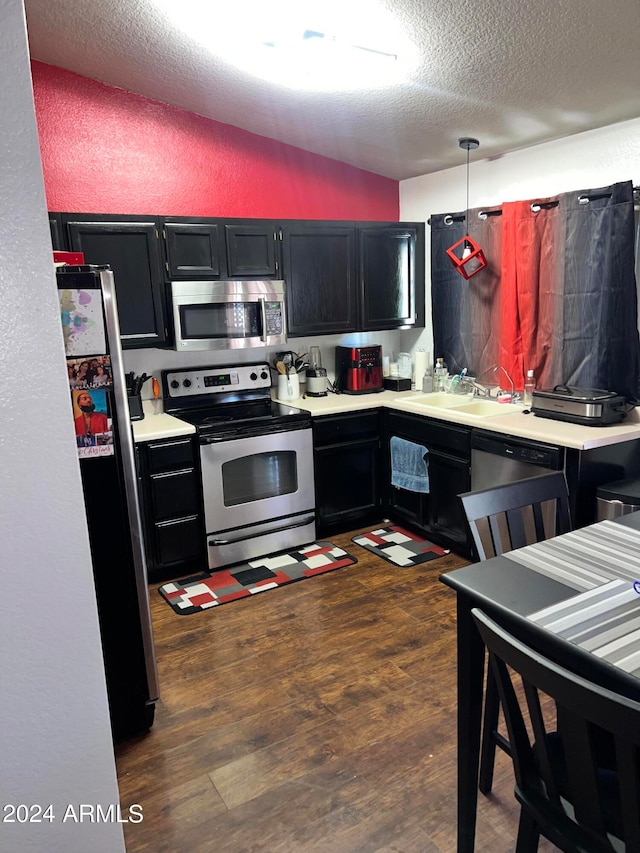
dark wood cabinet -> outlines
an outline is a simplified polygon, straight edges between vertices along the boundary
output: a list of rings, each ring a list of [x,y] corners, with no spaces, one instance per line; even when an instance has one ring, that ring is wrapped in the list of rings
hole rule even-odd
[[[189,219],[178,217],[162,222],[162,230],[165,243],[165,268],[167,280],[248,279],[274,279],[280,275],[279,250],[279,229],[277,221],[261,220],[220,220],[207,218]]]
[[[279,229],[276,221],[264,221],[224,224],[224,228],[228,275],[230,279],[274,279],[280,277],[279,240]]]
[[[50,213],[50,224],[53,248],[82,251],[88,264],[109,264],[114,271],[123,348],[172,346],[167,289],[171,280],[282,279],[286,280],[288,335],[296,337],[424,326],[425,310],[424,275],[424,223],[385,223],[255,220],[89,214]]]
[[[347,332],[357,329],[356,243],[356,231],[352,224],[304,223],[287,223],[282,226],[283,275],[287,285],[287,304],[288,332],[291,336],[314,335]]]
[[[360,312],[360,329],[372,331],[405,327],[424,326],[425,318],[424,289],[424,223],[403,223],[399,225],[372,225],[358,228],[359,296]]]
[[[61,217],[55,214],[49,214],[49,221],[52,246],[52,250],[66,250],[66,245],[63,236],[63,227]]]
[[[198,448],[192,435],[140,443],[136,446],[137,453],[140,491],[149,581],[157,581],[205,570],[207,566],[204,529],[202,495]]]
[[[386,487],[386,511],[394,521],[416,527],[435,543],[464,556],[471,556],[471,544],[469,540],[467,524],[458,495],[470,490],[470,428],[417,416],[406,415],[386,410],[384,472]],[[425,447],[428,452],[426,459],[429,476],[429,493],[425,494],[397,488],[391,485],[390,440],[394,435]]]
[[[124,220],[111,217],[96,218],[85,215],[66,214],[62,217],[70,250],[84,252],[86,264],[109,264],[114,273],[122,346],[126,348],[162,346],[166,344],[168,336],[167,332],[164,284],[162,272],[158,224],[156,220],[133,218]]]
[[[226,275],[226,256],[221,225],[211,222],[183,222],[163,221],[162,226],[166,254],[165,269],[169,280],[180,279],[218,278]]]
[[[317,531],[319,537],[378,521],[381,517],[380,470],[380,416],[378,410],[319,417],[313,419]]]
[[[289,333],[294,336],[380,330],[425,326],[424,265],[424,223],[399,223],[395,224],[306,222],[297,224],[285,223],[282,227],[283,241],[282,245],[284,276],[287,283]]]

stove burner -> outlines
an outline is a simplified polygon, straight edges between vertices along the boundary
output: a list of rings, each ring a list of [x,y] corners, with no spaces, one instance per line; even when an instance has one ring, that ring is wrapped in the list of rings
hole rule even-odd
[[[225,417],[221,417],[216,415],[211,415],[213,416],[205,417],[199,421],[196,419],[198,426],[213,426],[226,424],[233,421],[235,419],[230,415]]]

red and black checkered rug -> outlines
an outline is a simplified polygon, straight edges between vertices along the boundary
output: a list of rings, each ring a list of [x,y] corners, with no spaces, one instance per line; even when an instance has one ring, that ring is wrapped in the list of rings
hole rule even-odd
[[[217,571],[187,578],[165,584],[157,589],[177,614],[184,615],[191,614],[244,598],[297,581],[302,580],[356,563],[356,558],[329,542],[322,541],[307,545],[299,549],[265,557]]]
[[[389,525],[382,527],[376,528],[364,534],[359,534],[351,539],[354,543],[396,565],[403,567],[410,567],[436,559],[450,552],[421,537],[396,525]]]

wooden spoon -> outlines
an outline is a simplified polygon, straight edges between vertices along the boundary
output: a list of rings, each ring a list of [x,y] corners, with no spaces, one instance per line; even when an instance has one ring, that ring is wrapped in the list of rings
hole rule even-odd
[[[283,361],[277,361],[275,365],[276,370],[279,374],[286,375],[287,373],[287,369]]]

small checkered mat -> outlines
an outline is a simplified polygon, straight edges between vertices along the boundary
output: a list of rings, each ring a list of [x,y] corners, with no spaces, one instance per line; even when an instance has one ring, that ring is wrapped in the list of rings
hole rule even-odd
[[[371,530],[365,534],[361,534],[352,538],[354,543],[396,565],[403,567],[410,567],[436,559],[450,552],[423,538],[396,525],[390,525]]]
[[[244,598],[297,581],[302,580],[356,563],[356,558],[329,542],[322,541],[307,545],[299,549],[265,557],[217,571],[187,578],[165,584],[157,589],[160,594],[178,614],[185,615],[194,613]]]

